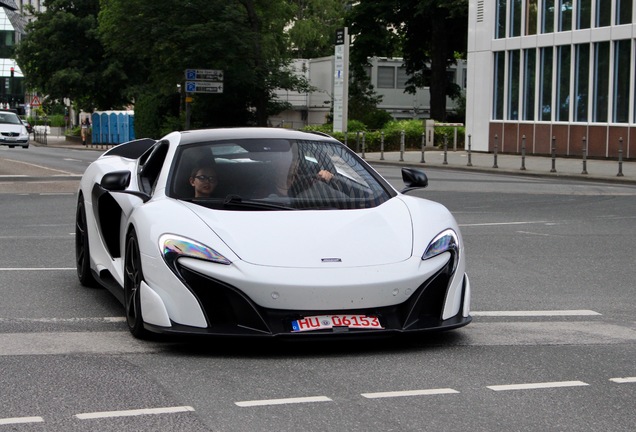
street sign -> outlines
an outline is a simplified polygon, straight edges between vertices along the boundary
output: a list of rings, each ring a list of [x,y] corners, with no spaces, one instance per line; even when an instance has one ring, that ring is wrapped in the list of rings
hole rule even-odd
[[[32,107],[37,107],[41,105],[40,101],[39,100],[38,96],[34,96],[31,101],[30,104]]]
[[[223,93],[223,83],[214,82],[208,81],[186,81],[185,88],[187,93]]]
[[[185,74],[186,80],[192,81],[196,80],[198,81],[202,81],[223,82],[223,70],[199,69],[186,69]]]

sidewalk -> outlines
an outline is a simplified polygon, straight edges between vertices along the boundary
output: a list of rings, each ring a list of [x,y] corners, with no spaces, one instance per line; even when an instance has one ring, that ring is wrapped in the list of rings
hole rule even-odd
[[[431,168],[438,168],[459,169],[480,172],[549,177],[568,178],[579,180],[593,180],[636,185],[636,161],[622,162],[615,160],[586,159],[585,163],[581,158],[555,158],[540,156],[527,156],[523,159],[521,155],[500,154],[473,152],[469,153],[463,149],[455,151],[450,150],[446,152],[438,149],[425,149],[424,153],[421,151],[357,153],[369,163],[376,164],[402,165],[424,169]],[[84,146],[79,142],[66,141],[64,136],[47,136],[47,146],[99,151],[103,152],[113,146],[101,145],[92,145]],[[31,140],[31,145],[40,146],[44,145]]]

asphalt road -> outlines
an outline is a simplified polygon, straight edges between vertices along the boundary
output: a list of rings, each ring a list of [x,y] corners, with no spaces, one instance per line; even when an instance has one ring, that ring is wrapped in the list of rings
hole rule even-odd
[[[445,204],[455,215],[462,229],[473,293],[473,322],[465,328],[415,339],[304,344],[240,341],[141,342],[129,336],[123,318],[123,309],[105,290],[81,288],[74,271],[74,212],[78,177],[94,153],[61,149],[30,150],[28,165],[67,172],[56,177],[39,172],[29,175],[18,151],[0,151],[0,356],[0,431],[170,430],[175,431],[454,431],[633,431],[636,420],[636,335],[633,246],[636,239],[636,187],[628,185],[428,168],[430,187],[413,193]],[[401,183],[399,168],[384,164],[377,168],[397,186]],[[22,178],[5,172],[19,166]]]

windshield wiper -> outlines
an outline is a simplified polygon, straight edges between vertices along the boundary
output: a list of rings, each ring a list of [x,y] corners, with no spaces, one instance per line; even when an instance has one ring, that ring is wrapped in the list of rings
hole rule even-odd
[[[295,210],[294,208],[286,205],[278,204],[266,201],[258,200],[247,200],[243,199],[240,195],[231,194],[227,195],[223,202],[224,207],[233,207],[260,210]]]

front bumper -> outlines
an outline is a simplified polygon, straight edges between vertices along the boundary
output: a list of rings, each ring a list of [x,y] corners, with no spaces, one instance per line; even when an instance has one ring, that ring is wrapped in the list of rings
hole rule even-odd
[[[258,337],[307,338],[343,336],[374,336],[448,330],[464,326],[470,323],[472,319],[468,313],[468,305],[463,304],[470,302],[470,286],[467,276],[463,275],[461,293],[462,302],[456,315],[447,319],[441,319],[448,296],[449,287],[453,275],[450,271],[452,261],[418,287],[413,295],[401,304],[389,306],[359,309],[317,310],[286,310],[266,308],[257,305],[235,287],[190,269],[181,266],[180,271],[185,283],[196,298],[206,318],[207,328],[201,328],[172,323],[171,327],[162,327],[145,323],[145,329],[156,333],[178,335],[247,336]],[[331,314],[359,314],[379,317],[383,329],[354,329],[343,327],[296,333],[292,331],[292,321],[311,316]]]

